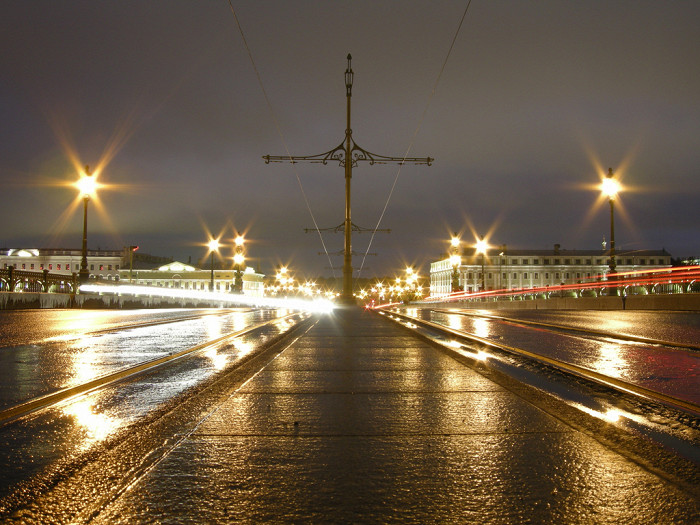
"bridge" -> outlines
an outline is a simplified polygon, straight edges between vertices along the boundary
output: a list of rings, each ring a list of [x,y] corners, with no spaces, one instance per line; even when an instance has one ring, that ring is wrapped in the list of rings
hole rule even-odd
[[[408,306],[375,311],[350,306],[325,314],[243,308],[239,309],[104,312],[97,321],[91,311],[65,311],[64,320],[35,324],[51,311],[24,312],[25,319],[11,318],[1,355],[14,364],[2,377],[5,388],[0,404],[0,438],[6,445],[0,455],[4,473],[0,487],[0,521],[105,523],[152,521],[235,522],[626,522],[695,522],[700,516],[700,393],[697,384],[699,314],[686,311],[674,319],[652,312],[620,313],[606,326],[606,312],[539,318],[513,312],[499,316],[466,310]]]

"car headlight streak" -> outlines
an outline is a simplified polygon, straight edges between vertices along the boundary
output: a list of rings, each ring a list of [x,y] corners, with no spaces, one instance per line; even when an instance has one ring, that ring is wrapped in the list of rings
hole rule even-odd
[[[122,295],[161,297],[202,300],[219,302],[223,304],[234,304],[258,307],[285,308],[322,313],[330,313],[334,307],[332,302],[324,299],[310,300],[247,296],[238,294],[169,288],[163,288],[150,286],[120,285],[86,284],[80,286],[80,292],[90,292],[103,294],[108,293]]]

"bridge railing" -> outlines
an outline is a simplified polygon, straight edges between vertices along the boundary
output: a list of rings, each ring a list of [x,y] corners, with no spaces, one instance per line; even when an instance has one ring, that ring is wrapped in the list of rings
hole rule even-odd
[[[17,270],[14,266],[9,266],[8,268],[0,269],[0,291],[9,292],[32,292],[55,293],[75,293],[78,289],[79,282],[77,273],[73,273],[69,275],[65,274],[51,273],[48,270],[38,271]]]

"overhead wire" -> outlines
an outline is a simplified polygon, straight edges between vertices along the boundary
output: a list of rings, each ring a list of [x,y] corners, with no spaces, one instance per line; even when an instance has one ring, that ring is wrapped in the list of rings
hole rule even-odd
[[[227,0],[234,18],[258,81],[272,119],[281,141],[286,152],[291,161],[292,156],[278,120],[275,113],[264,85],[250,48],[231,0]],[[309,201],[298,173],[296,166],[292,163],[295,176],[306,206],[313,222],[315,231],[318,233],[323,249],[328,260],[335,280],[335,268],[333,264],[319,227],[311,208]]]
[[[386,201],[375,227],[372,233],[365,253],[362,260],[359,270],[358,279],[361,272],[378,229],[383,219],[394,191],[405,160],[412,149],[416,139],[425,119],[428,110],[436,92],[437,88],[453,49],[464,22],[472,0],[468,1],[455,33],[451,43],[426,104],[403,158],[404,162],[400,163]]]

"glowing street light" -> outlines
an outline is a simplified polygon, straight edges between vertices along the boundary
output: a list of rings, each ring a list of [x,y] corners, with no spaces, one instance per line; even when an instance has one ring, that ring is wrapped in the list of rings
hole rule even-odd
[[[211,271],[210,288],[209,286],[210,291],[214,291],[214,256],[215,252],[219,253],[218,252],[220,244],[218,239],[211,239],[208,244],[208,247],[211,253],[211,261],[210,265]]]
[[[89,166],[85,166],[85,170],[75,185],[78,189],[83,199],[83,228],[82,251],[81,263],[79,273],[79,283],[84,284],[89,281],[89,273],[87,261],[87,217],[88,203],[91,197],[96,194],[97,183],[95,178],[90,171]]]
[[[489,246],[488,242],[483,238],[478,239],[475,246],[476,252],[481,254],[481,267],[482,265],[481,274],[481,291],[485,291],[485,256]]]
[[[610,167],[606,177],[602,182],[601,189],[604,195],[608,198],[610,206],[610,225],[611,229],[610,238],[610,254],[609,267],[612,274],[616,271],[615,248],[614,225],[614,202],[620,190],[620,185],[614,177],[612,169]]]
[[[460,245],[461,241],[455,232],[450,241],[451,245],[450,263],[453,269],[452,274],[451,291],[453,292],[460,291],[459,282],[459,267],[461,263]]]

